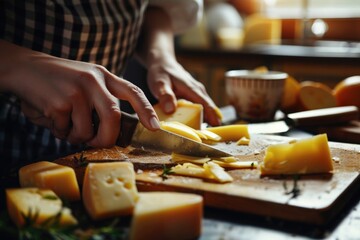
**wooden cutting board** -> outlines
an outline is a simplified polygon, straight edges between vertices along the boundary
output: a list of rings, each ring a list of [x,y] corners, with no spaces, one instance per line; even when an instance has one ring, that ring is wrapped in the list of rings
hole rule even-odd
[[[87,161],[113,161],[124,160],[133,162],[137,174],[136,178],[139,191],[175,191],[196,193],[202,195],[207,206],[225,209],[242,212],[314,224],[324,224],[338,214],[342,208],[351,198],[353,193],[360,185],[360,145],[335,143],[330,143],[335,170],[333,174],[318,174],[302,176],[296,182],[293,177],[261,177],[259,169],[228,170],[235,182],[223,184],[211,182],[200,179],[181,176],[169,175],[168,179],[164,180],[159,176],[162,172],[162,168],[164,164],[172,165],[170,155],[138,149],[126,148],[100,149],[83,152]],[[253,135],[250,146],[238,146],[234,144],[220,144],[216,146],[230,151],[244,161],[262,161],[266,147],[273,144],[289,141],[288,137]],[[55,161],[70,166],[75,156],[80,157],[78,153]],[[296,197],[288,192],[293,189],[295,181],[301,193]],[[77,167],[79,181],[82,181],[84,167]]]

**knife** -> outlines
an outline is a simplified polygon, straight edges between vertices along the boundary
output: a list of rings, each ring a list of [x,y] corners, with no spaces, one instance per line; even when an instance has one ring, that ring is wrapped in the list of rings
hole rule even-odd
[[[252,123],[248,124],[249,134],[272,134],[283,133],[288,131],[292,128],[297,127],[302,128],[306,127],[321,126],[329,126],[349,122],[353,120],[357,120],[359,117],[359,109],[355,106],[345,106],[341,107],[335,107],[304,111],[288,114],[284,119],[276,121],[271,122],[259,123]]]
[[[197,142],[187,138],[162,129],[155,131],[150,131],[144,127],[136,116],[129,114],[125,112],[121,112],[120,129],[120,133],[116,142],[116,145],[123,147],[131,145],[135,147],[142,147],[160,151],[167,153],[175,153],[193,156],[197,156],[202,157],[206,156],[211,157],[218,157],[233,156],[231,154],[206,144]],[[95,131],[96,133],[100,121],[96,112],[93,112],[93,122]]]

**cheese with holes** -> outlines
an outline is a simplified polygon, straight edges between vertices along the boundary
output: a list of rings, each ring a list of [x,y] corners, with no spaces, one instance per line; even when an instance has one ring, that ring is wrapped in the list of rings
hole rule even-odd
[[[80,193],[78,184],[74,170],[72,168],[54,163],[46,161],[41,161],[31,164],[27,165],[19,169],[19,181],[21,187],[35,187],[49,189],[53,190],[60,198],[72,201],[80,200]]]
[[[175,240],[180,239],[195,239],[200,236],[202,227],[203,205],[203,200],[201,196],[187,193],[163,192],[144,192],[139,194],[140,196],[133,215],[131,224],[130,239],[132,240],[155,239],[170,239]]]
[[[128,162],[108,162],[106,163],[90,163],[87,167],[84,178],[82,194],[84,206],[89,214],[94,220],[123,215],[131,215],[138,199],[138,194],[135,182],[135,172],[132,163]]]
[[[59,219],[58,219],[60,226],[64,226],[73,225],[77,224],[77,221],[71,213],[70,209],[62,206],[62,201],[58,197],[52,190],[48,190],[35,188],[16,188],[12,189],[6,189],[7,209],[10,217],[16,225],[20,227],[24,225],[24,216],[31,218],[34,222],[34,226],[39,226],[50,219],[56,220],[57,218],[55,216],[59,215]]]
[[[309,138],[291,142],[289,143],[272,145],[267,148],[264,159],[260,169],[263,175],[276,174],[295,174],[318,173],[327,173],[333,170],[333,167],[331,155],[326,134],[322,134]]]
[[[163,112],[159,104],[154,105],[154,109],[156,112],[160,121],[176,121],[184,124],[194,129],[201,129],[201,125],[203,121],[203,106],[200,104],[196,104],[189,101],[181,99],[177,101],[177,107],[174,113],[170,114],[167,114]]]

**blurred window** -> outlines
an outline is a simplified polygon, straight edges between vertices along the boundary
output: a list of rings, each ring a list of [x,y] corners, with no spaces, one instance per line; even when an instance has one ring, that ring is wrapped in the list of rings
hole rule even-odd
[[[305,17],[312,18],[360,18],[360,0],[262,0],[264,5],[263,9],[266,14],[272,16],[284,18],[301,18]]]

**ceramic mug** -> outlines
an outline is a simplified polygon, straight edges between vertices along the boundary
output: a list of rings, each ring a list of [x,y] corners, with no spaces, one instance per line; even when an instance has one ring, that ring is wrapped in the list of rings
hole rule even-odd
[[[229,102],[236,110],[239,119],[251,122],[261,122],[273,120],[276,112],[279,109],[284,89],[285,81],[288,75],[286,73],[277,71],[268,71],[264,72],[251,70],[232,70],[225,73],[225,78],[226,94]]]

